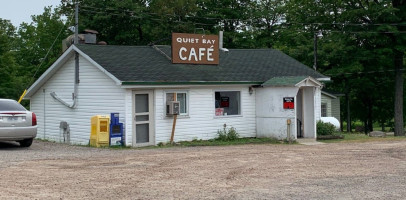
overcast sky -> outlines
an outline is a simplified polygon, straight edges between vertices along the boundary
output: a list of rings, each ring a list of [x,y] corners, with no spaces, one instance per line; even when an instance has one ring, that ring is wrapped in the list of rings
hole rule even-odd
[[[43,13],[44,7],[49,6],[53,6],[53,8],[60,4],[60,0],[0,0],[0,18],[10,20],[15,27],[19,27],[22,22],[26,22],[28,23],[32,22],[31,15],[38,15]]]

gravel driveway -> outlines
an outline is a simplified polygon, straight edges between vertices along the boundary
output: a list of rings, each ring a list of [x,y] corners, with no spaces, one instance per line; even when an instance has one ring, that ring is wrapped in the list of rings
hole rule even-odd
[[[300,145],[249,145],[210,147],[171,148],[155,149],[127,149],[123,150],[107,149],[100,149],[35,141],[31,148],[19,148],[17,143],[0,143],[0,199],[404,199],[406,195],[406,141],[330,144],[312,146]]]

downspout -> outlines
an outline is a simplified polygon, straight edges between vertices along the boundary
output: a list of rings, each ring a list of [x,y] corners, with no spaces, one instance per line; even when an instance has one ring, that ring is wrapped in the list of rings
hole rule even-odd
[[[75,108],[77,103],[78,90],[79,78],[79,53],[77,52],[75,52],[75,63],[74,82],[74,92],[72,95],[73,100],[73,104],[71,105],[66,102],[60,98],[59,98],[55,92],[51,92],[50,94],[53,98],[69,108]],[[78,44],[78,2],[76,2],[75,9],[75,30],[74,45]]]
[[[46,92],[45,94],[46,90],[47,89],[43,88],[43,97],[44,95],[43,100],[43,112],[44,120],[43,119],[44,123],[43,121],[44,125],[44,139],[46,139]]]
[[[69,108],[75,108],[77,103],[78,90],[79,76],[79,55],[76,51],[75,54],[75,67],[74,84],[74,93],[72,94],[73,104],[71,105],[64,101],[63,99],[59,98],[55,92],[51,92],[50,94],[53,98]]]

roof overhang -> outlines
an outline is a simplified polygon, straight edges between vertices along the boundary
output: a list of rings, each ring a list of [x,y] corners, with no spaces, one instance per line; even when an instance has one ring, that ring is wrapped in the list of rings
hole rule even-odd
[[[45,71],[34,83],[33,83],[27,91],[26,95],[25,95],[24,99],[28,99],[38,91],[56,72],[73,56],[74,56],[75,52],[76,52],[87,60],[104,73],[114,81],[117,85],[121,85],[121,81],[119,80],[113,75],[106,70],[87,55],[74,45],[72,45]],[[73,81],[74,77],[72,77]]]
[[[340,97],[345,96],[345,94],[339,93],[333,93],[323,90],[320,92],[325,95],[333,98],[337,98]]]
[[[323,84],[317,80],[309,76],[309,77],[306,78],[299,82],[300,83],[295,84],[296,87],[310,87],[308,86],[315,87],[323,87]]]
[[[309,76],[308,77],[304,76],[283,76],[281,77],[274,77],[270,79],[263,83],[262,84],[261,86],[266,87],[314,87],[322,87],[323,85],[322,83],[315,79]]]
[[[321,82],[330,82],[331,80],[331,78],[329,77],[325,77],[323,78],[319,78],[315,79]]]
[[[125,85],[227,85],[244,84],[248,84],[255,85],[260,84],[263,82],[247,81],[195,81],[175,82],[164,82],[166,81],[159,82],[137,81],[125,81],[127,82],[122,82],[123,87]]]
[[[338,97],[334,95],[329,93],[322,90],[321,92],[322,94],[332,98],[335,99]]]
[[[123,82],[121,88],[129,89],[144,88],[178,88],[199,87],[209,87],[236,86],[252,86],[259,85],[263,82],[242,81],[225,81],[221,82],[217,81],[191,81],[187,82]]]

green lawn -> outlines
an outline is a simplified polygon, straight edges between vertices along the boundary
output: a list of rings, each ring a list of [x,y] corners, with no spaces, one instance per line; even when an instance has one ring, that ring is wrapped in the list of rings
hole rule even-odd
[[[156,146],[141,147],[141,149],[159,148],[182,147],[206,146],[222,146],[233,145],[254,144],[289,144],[285,141],[280,141],[276,139],[270,138],[239,138],[234,140],[228,141],[224,141],[212,139],[208,140],[203,140],[183,141],[172,144],[168,143],[160,143]],[[296,144],[296,142],[292,142],[292,144]]]
[[[175,144],[172,146],[182,146],[186,147],[191,146],[220,146],[231,145],[252,144],[266,144],[264,143],[273,144],[280,144],[285,142],[281,141],[271,138],[239,138],[234,140],[228,141],[224,141],[212,139],[210,140],[203,140],[183,141]],[[167,144],[163,146],[171,145]]]
[[[325,140],[320,140],[321,142],[330,143],[336,143],[355,142],[361,142],[380,141],[399,141],[403,140],[406,141],[406,137],[404,136],[397,137],[393,136],[379,137],[369,137],[369,136],[362,133],[353,133],[349,134],[343,133],[344,139]]]

